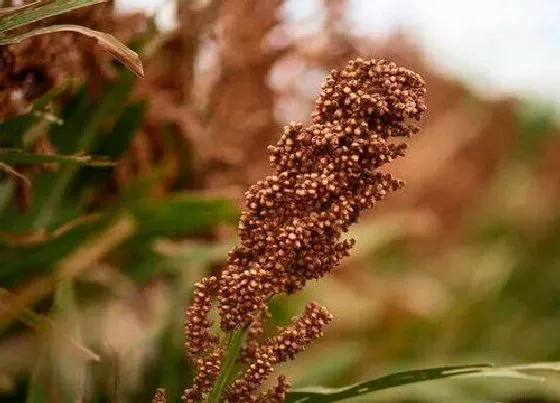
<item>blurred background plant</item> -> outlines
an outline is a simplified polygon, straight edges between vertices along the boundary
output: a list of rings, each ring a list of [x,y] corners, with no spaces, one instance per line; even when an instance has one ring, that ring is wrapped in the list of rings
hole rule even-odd
[[[313,1],[320,18],[294,21],[286,17],[287,2],[280,0],[178,1],[175,5],[176,27],[163,29],[143,13],[117,13],[111,2],[52,17],[41,24],[76,24],[113,35],[139,53],[146,69],[143,81],[114,62],[113,57],[85,37],[66,32],[34,37],[20,43],[3,46],[0,67],[0,305],[0,400],[5,401],[149,401],[157,387],[165,387],[174,402],[193,374],[183,355],[182,317],[194,282],[203,275],[218,273],[235,241],[235,225],[244,190],[268,172],[266,146],[275,142],[284,123],[308,116],[324,73],[356,56],[389,58],[420,73],[428,83],[430,111],[421,137],[414,140],[407,157],[389,168],[408,182],[404,190],[390,197],[350,232],[358,244],[339,272],[310,286],[303,293],[273,301],[271,325],[287,323],[311,299],[328,306],[335,318],[322,339],[282,370],[294,386],[342,386],[390,371],[458,363],[491,362],[502,364],[537,361],[560,361],[560,270],[560,166],[556,157],[560,144],[554,106],[509,96],[490,97],[453,78],[425,59],[421,46],[401,32],[376,37],[355,35],[347,18],[352,6],[344,0]],[[559,400],[560,388],[555,382],[537,383],[528,380],[460,379],[409,386],[370,396],[363,401],[411,402],[488,401],[534,402]]]

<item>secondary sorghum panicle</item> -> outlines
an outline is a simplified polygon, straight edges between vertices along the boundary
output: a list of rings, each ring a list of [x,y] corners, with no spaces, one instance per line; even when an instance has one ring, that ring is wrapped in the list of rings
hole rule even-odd
[[[289,386],[281,376],[276,387],[263,394],[258,392],[262,382],[270,376],[276,364],[290,359],[322,334],[323,327],[333,319],[327,309],[314,303],[308,305],[303,314],[286,327],[279,328],[275,336],[264,339],[264,322],[268,315],[267,302],[276,294],[297,292],[308,280],[317,279],[332,271],[351,250],[355,241],[341,238],[362,213],[391,192],[403,187],[403,182],[379,171],[380,167],[405,153],[406,143],[395,143],[393,138],[408,138],[419,130],[414,121],[421,118],[426,109],[424,82],[418,74],[384,60],[368,60],[357,59],[348,63],[342,71],[331,71],[316,102],[310,126],[294,123],[286,127],[276,146],[269,147],[271,165],[275,172],[252,186],[246,194],[245,208],[239,222],[240,245],[230,252],[228,265],[219,278],[210,277],[195,285],[194,300],[186,314],[185,329],[187,355],[197,366],[197,373],[192,387],[184,391],[183,400],[197,402],[210,391],[218,375],[223,354],[218,345],[218,338],[210,332],[209,314],[213,297],[217,298],[221,329],[226,334],[242,328],[249,334],[238,359],[247,366],[241,376],[228,385],[224,398],[226,402],[278,403],[285,399]]]
[[[184,391],[181,399],[187,403],[194,403],[198,401],[209,393],[214,383],[218,378],[221,366],[222,351],[220,348],[216,348],[212,353],[202,358],[198,358],[196,361],[196,376],[191,387]]]
[[[289,359],[293,359],[296,353],[303,350],[306,346],[316,339],[322,336],[322,330],[325,325],[331,322],[333,318],[326,308],[315,303],[311,303],[306,306],[304,313],[299,317],[289,326],[284,328],[280,328],[276,334],[269,343],[273,349],[277,362],[283,362]]]
[[[379,172],[378,168],[404,154],[406,143],[396,144],[389,141],[393,137],[408,137],[419,130],[411,121],[420,119],[426,108],[424,82],[418,74],[383,60],[357,60],[351,62],[340,72],[333,70],[324,83],[312,116],[314,123],[307,127],[294,123],[287,126],[276,146],[269,147],[271,165],[276,172],[252,186],[246,194],[246,204],[239,223],[240,246],[230,253],[228,268],[222,274],[219,284],[219,306],[222,330],[228,331],[245,326],[251,322],[254,313],[263,307],[272,296],[279,293],[292,293],[302,288],[307,280],[319,278],[331,271],[350,250],[354,241],[340,238],[358,218],[361,212],[385,197],[388,192],[399,189],[404,184],[390,175]]]
[[[193,300],[185,315],[184,329],[186,353],[189,358],[194,361],[199,356],[207,350],[214,348],[219,339],[218,337],[210,333],[211,322],[209,316],[212,306],[212,298],[215,294],[217,289],[217,277],[210,277],[204,278],[199,282],[194,285],[194,291]]]
[[[293,359],[295,354],[303,350],[310,343],[321,336],[323,327],[332,320],[332,315],[323,307],[315,303],[311,303],[306,306],[303,314],[295,318],[289,326],[279,328],[276,335],[264,342],[256,349],[245,373],[228,387],[228,402],[253,402],[258,400],[253,396],[261,384],[273,372],[275,364]]]

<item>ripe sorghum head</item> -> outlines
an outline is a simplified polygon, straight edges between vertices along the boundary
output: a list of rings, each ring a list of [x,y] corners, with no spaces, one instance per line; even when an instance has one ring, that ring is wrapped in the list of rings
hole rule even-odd
[[[294,123],[287,126],[276,146],[269,147],[271,165],[276,172],[252,186],[246,194],[246,204],[239,223],[240,245],[230,253],[227,270],[223,272],[219,282],[219,306],[222,329],[227,331],[248,325],[256,311],[260,310],[273,295],[280,293],[292,293],[302,288],[307,280],[319,278],[331,271],[350,250],[354,241],[340,238],[358,218],[362,211],[372,206],[389,192],[399,189],[404,183],[378,171],[381,166],[404,154],[406,144],[395,144],[389,141],[393,137],[408,137],[419,130],[413,121],[418,120],[426,109],[424,83],[418,74],[383,60],[358,60],[351,61],[340,73],[334,69],[326,79],[312,115],[313,123],[307,127]]]
[[[333,70],[327,78],[315,106],[310,127],[294,123],[286,127],[276,146],[269,147],[271,165],[275,173],[252,186],[246,194],[246,204],[239,223],[240,245],[230,252],[228,265],[219,278],[206,278],[195,285],[194,300],[186,314],[185,329],[187,356],[196,364],[197,373],[192,386],[181,397],[188,402],[200,401],[211,389],[218,376],[223,353],[218,344],[218,338],[210,332],[209,314],[213,297],[217,297],[221,329],[227,333],[239,328],[246,328],[248,336],[238,359],[247,366],[242,375],[228,386],[224,398],[225,402],[277,403],[285,400],[289,385],[279,376],[277,386],[263,394],[257,393],[262,382],[270,376],[276,364],[291,359],[322,334],[323,327],[332,320],[332,315],[322,306],[312,303],[288,326],[279,328],[275,336],[263,340],[264,322],[268,315],[267,302],[275,294],[296,292],[309,280],[319,278],[331,271],[352,248],[354,242],[341,237],[359,217],[360,213],[402,186],[403,182],[379,171],[381,166],[404,154],[407,145],[390,142],[392,137],[408,137],[419,131],[413,122],[420,119],[426,109],[424,81],[415,73],[383,60],[358,60],[351,61],[341,72]]]

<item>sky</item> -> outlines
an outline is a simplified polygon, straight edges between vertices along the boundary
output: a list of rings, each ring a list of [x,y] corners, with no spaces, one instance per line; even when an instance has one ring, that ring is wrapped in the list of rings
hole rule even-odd
[[[560,108],[560,0],[349,0],[349,19],[354,33],[360,35],[385,36],[396,30],[407,32],[424,52],[430,63],[446,72],[464,79],[483,94],[504,94],[517,93],[527,98],[553,103]],[[288,0],[283,16],[292,21],[305,20],[306,29],[312,30],[320,25],[320,0]],[[168,0],[120,0],[120,7],[124,9],[136,9],[143,8],[149,11],[159,10],[159,21],[166,25],[170,23],[173,13],[172,2]]]

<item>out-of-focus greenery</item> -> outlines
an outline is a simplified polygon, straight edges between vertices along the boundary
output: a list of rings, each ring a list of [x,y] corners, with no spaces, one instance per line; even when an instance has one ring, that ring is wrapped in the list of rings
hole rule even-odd
[[[0,242],[0,283],[3,289],[0,322],[2,337],[17,353],[19,336],[29,327],[35,331],[32,343],[36,348],[32,372],[10,368],[9,359],[2,361],[0,372],[12,391],[8,393],[12,401],[50,402],[54,393],[66,402],[91,394],[103,399],[118,399],[114,394],[138,395],[148,399],[157,386],[168,386],[171,393],[181,391],[188,378],[188,368],[184,360],[181,322],[192,284],[209,262],[223,259],[232,243],[210,243],[203,241],[219,225],[236,223],[238,213],[230,201],[221,197],[185,192],[170,193],[161,198],[149,196],[150,185],[159,179],[158,166],[93,211],[88,205],[88,197],[107,188],[112,166],[107,164],[89,167],[74,162],[91,162],[75,155],[79,152],[116,160],[126,152],[134,132],[143,119],[144,104],[127,102],[135,79],[131,73],[122,71],[118,80],[110,86],[99,99],[93,99],[85,89],[78,90],[59,113],[63,123],[45,122],[32,113],[12,118],[0,124],[3,147],[26,147],[37,123],[47,123],[43,130],[56,148],[69,157],[45,161],[46,156],[29,153],[15,162],[22,164],[59,163],[57,171],[33,175],[30,206],[23,212],[14,201],[15,182],[3,176],[0,218],[2,236]],[[92,316],[103,323],[107,318],[103,309],[110,309],[118,301],[140,298],[141,289],[162,279],[167,279],[165,290],[166,306],[156,323],[150,318],[150,329],[132,327],[128,353],[110,345],[112,337],[105,335],[88,318],[87,309],[98,310]],[[149,345],[153,350],[150,368],[136,366],[134,370],[147,371],[136,375],[145,380],[141,389],[127,390],[126,371],[120,369],[138,349],[143,352]],[[172,239],[195,240],[170,255],[164,249],[177,249]],[[43,107],[59,89],[36,102],[34,110]],[[5,152],[9,158],[20,157],[25,154]],[[127,319],[122,318],[125,329]]]
[[[193,374],[184,357],[182,321],[193,283],[222,264],[235,241],[233,230],[239,213],[228,198],[178,189],[155,197],[151,189],[161,178],[162,167],[156,166],[127,186],[109,191],[114,164],[128,152],[137,129],[145,122],[147,103],[131,96],[137,77],[122,69],[117,79],[93,97],[83,84],[65,83],[36,100],[29,113],[0,122],[0,163],[35,166],[56,163],[55,171],[29,173],[31,196],[26,209],[17,204],[19,179],[8,170],[0,171],[0,400],[8,402],[149,401],[157,387],[166,387],[170,401],[176,401]],[[410,245],[435,222],[424,210],[394,211],[363,219],[349,234],[359,242],[341,272],[311,285],[302,293],[273,300],[270,327],[287,323],[311,299],[327,305],[337,318],[322,338],[294,361],[280,368],[295,387],[340,387],[391,372],[464,363],[492,362],[501,366],[536,361],[560,361],[560,270],[560,214],[538,169],[553,130],[553,112],[546,108],[527,105],[519,111],[514,149],[500,157],[500,163],[461,220],[458,239],[421,246],[421,252]],[[483,381],[467,378],[431,382],[387,390],[355,401],[405,402],[558,401],[560,386],[548,373],[546,383],[527,377],[501,377],[491,371]],[[44,135],[61,155],[36,154],[28,150],[35,140]],[[45,114],[43,109],[64,95],[63,107]],[[413,374],[429,378],[433,372],[420,371]]]

